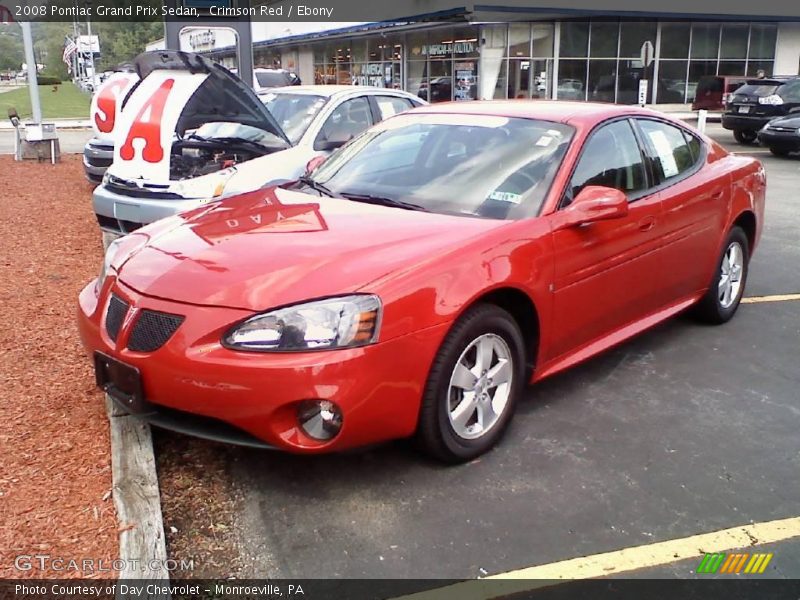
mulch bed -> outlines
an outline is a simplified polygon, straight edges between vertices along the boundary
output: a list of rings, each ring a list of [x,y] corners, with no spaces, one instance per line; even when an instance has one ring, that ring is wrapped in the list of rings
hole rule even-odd
[[[0,577],[78,577],[92,574],[73,571],[38,570],[17,571],[13,566],[17,555],[48,555],[53,558],[103,560],[107,566],[118,554],[118,535],[116,518],[111,497],[111,471],[108,426],[102,396],[95,387],[91,362],[80,345],[75,322],[78,291],[96,275],[102,258],[100,235],[91,208],[91,187],[82,176],[81,156],[65,156],[60,164],[15,163],[9,155],[0,157],[3,188],[0,197],[0,399],[0,412],[3,422],[0,432]],[[95,573],[110,578],[114,573]]]

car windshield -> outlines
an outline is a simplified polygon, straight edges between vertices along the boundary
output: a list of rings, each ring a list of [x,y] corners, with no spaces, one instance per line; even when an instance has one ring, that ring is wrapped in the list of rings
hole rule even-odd
[[[202,125],[195,130],[190,137],[206,140],[227,140],[225,139],[247,142],[268,148],[284,148],[288,145],[285,140],[271,133],[255,127],[238,123],[230,122],[210,122]]]
[[[257,71],[255,74],[256,80],[260,87],[279,87],[284,86],[290,83],[290,79],[286,73],[280,72]]]
[[[410,114],[394,117],[370,129],[333,155],[312,174],[311,183],[333,195],[416,208],[432,212],[500,219],[517,219],[537,215],[574,132],[573,127],[546,121],[507,117],[452,114]]]
[[[303,135],[318,112],[326,102],[326,97],[306,94],[269,92],[260,96],[266,106],[293,144],[297,143]]]
[[[773,94],[777,91],[779,86],[772,84],[759,85],[755,84],[744,84],[736,90],[736,95],[752,95],[760,97],[765,97]]]

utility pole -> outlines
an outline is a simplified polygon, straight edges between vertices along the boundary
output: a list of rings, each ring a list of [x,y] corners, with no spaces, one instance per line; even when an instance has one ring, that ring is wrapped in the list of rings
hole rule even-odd
[[[87,30],[89,46],[90,60],[91,69],[92,75],[92,89],[92,94],[97,86],[97,82],[94,57],[92,37],[91,23],[90,18],[87,11]],[[86,2],[85,6],[90,6],[90,2]]]
[[[34,51],[31,30],[31,24],[27,21],[21,21],[20,24],[22,30],[25,58],[27,65],[28,81],[32,112],[34,123],[41,124],[42,120],[41,108],[38,88],[37,67]]]

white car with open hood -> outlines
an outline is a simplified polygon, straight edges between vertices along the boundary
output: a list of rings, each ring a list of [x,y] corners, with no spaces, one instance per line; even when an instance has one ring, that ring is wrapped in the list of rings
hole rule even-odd
[[[424,103],[419,98],[400,90],[353,86],[290,86],[272,89],[258,95],[228,70],[196,54],[173,51],[158,51],[141,54],[134,63],[139,80],[134,88],[105,110],[114,112],[114,160],[93,195],[93,207],[102,231],[112,234],[124,234],[156,220],[222,198],[302,176],[309,161],[317,156],[324,156],[383,119]]]

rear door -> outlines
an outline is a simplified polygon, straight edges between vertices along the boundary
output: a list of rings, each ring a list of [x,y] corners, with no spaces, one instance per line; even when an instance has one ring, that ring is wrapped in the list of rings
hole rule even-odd
[[[662,300],[657,286],[661,265],[659,253],[662,211],[658,194],[651,193],[646,162],[630,120],[626,118],[602,125],[592,133],[585,145],[558,209],[563,211],[585,186],[596,185],[616,188],[624,192],[629,199],[629,213],[626,217],[553,231],[555,255],[553,343],[551,359],[588,344],[654,311]]]
[[[640,131],[649,157],[663,211],[662,244],[663,268],[660,274],[660,283],[666,298],[683,298],[707,286],[720,243],[720,234],[725,223],[727,202],[730,191],[730,178],[722,161],[707,164],[707,148],[701,139],[682,127],[656,119],[638,118],[634,120]]]

